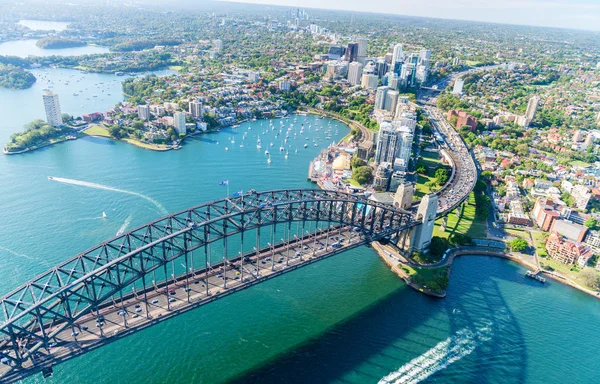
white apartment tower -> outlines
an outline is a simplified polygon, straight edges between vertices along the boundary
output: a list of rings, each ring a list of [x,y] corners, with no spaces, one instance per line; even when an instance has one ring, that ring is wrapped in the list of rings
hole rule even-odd
[[[145,121],[149,121],[150,119],[150,109],[148,105],[138,105],[137,109],[138,111],[138,116],[141,120]]]
[[[392,113],[394,113],[396,108],[397,102],[398,102],[399,92],[395,90],[388,90],[387,95],[386,93],[385,101],[383,109],[384,109]]]
[[[389,88],[390,87],[385,86],[381,86],[377,88],[377,90],[375,98],[375,106],[374,104],[375,109],[384,109],[386,98]]]
[[[175,112],[173,116],[173,121],[176,132],[181,135],[181,134],[185,135],[186,133],[186,120],[185,113],[181,112]]]
[[[397,62],[401,62],[404,60],[403,45],[401,44],[396,44],[393,49],[392,60],[392,66]]]
[[[58,95],[48,90],[43,96],[44,107],[48,124],[55,127],[60,126],[63,124],[62,116],[59,101]]]
[[[464,80],[460,78],[459,78],[455,80],[454,87],[452,93],[453,94],[457,95],[461,95],[463,92]]]
[[[530,98],[525,114],[525,126],[528,127],[535,117],[537,109],[539,102],[539,98],[535,96],[534,96]]]
[[[378,80],[378,76],[372,73],[363,73],[361,81],[361,87],[367,89],[374,90],[377,88]]]
[[[358,44],[358,48],[357,59],[360,63],[364,63],[367,55],[368,43],[368,39],[366,38],[357,38],[356,41]]]
[[[350,63],[348,67],[348,82],[353,85],[357,85],[361,83],[361,78],[363,66],[364,65],[357,61]]]
[[[189,104],[189,112],[193,118],[197,120],[202,118],[202,103],[197,101],[191,101]]]

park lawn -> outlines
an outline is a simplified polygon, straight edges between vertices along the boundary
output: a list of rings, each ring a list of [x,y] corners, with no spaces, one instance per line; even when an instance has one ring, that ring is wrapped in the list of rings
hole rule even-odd
[[[568,164],[571,166],[579,167],[584,168],[586,168],[592,166],[588,163],[582,161],[576,160],[572,161],[571,160]]]
[[[566,265],[555,260],[549,257],[545,258],[541,258],[540,261],[541,266],[545,269],[549,269],[549,267],[553,270],[574,281],[578,284],[592,290],[594,289],[586,285],[581,277],[581,272],[584,269],[578,267],[578,271],[572,271],[571,269],[573,266]],[[585,267],[585,269],[590,269],[595,270],[595,268]],[[596,273],[600,274],[600,272]]]
[[[353,186],[358,187],[360,187],[361,186],[359,182],[351,178],[349,179],[344,179],[345,182],[347,182]]]
[[[439,153],[435,152],[430,152],[424,150],[420,152],[420,156],[422,157],[424,162],[429,162],[434,163],[436,164],[427,164],[430,165],[437,165],[440,163],[441,159]]]
[[[110,138],[111,137],[107,129],[102,126],[98,125],[92,125],[83,132],[86,134],[92,136],[97,136],[106,137]]]
[[[172,70],[177,71],[179,72],[183,67],[184,66],[172,65],[174,66],[169,66],[168,69]]]
[[[520,238],[530,243],[530,241],[529,232],[525,231],[526,230],[514,229],[505,229],[505,232],[510,235],[517,238]]]
[[[447,223],[445,231],[441,231],[442,218],[436,220],[433,235],[444,238],[449,238],[452,234],[457,233],[470,236],[472,238],[487,238],[487,223],[485,219],[480,219],[476,217],[476,205],[474,192],[471,192],[469,196],[468,201],[463,210],[462,216],[458,219],[456,214],[458,210],[453,211],[447,215]]]
[[[429,181],[436,180],[434,179],[436,178],[419,174],[418,173],[417,182],[415,196],[419,199],[420,199],[427,194],[429,194],[433,192],[429,187],[424,184],[428,182]]]
[[[129,138],[123,138],[122,140],[128,143],[136,146],[142,148],[157,151],[167,151],[171,149],[171,148],[163,144],[149,144],[135,139]]]
[[[473,66],[480,64],[482,62],[478,61],[466,60],[465,63],[466,65]]]
[[[545,257],[547,254],[545,247],[545,237],[543,233],[535,231],[531,231],[533,232],[530,232],[533,239],[534,245],[538,256]]]

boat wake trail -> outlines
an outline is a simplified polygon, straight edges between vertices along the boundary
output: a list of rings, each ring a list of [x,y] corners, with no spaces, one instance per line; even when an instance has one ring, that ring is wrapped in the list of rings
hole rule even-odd
[[[77,180],[57,177],[49,177],[49,179],[55,181],[68,184],[86,187],[96,189],[111,191],[136,196],[146,200],[150,202],[158,208],[163,214],[167,214],[166,210],[160,203],[153,199],[145,195],[136,192],[115,188],[108,186],[100,184]]]
[[[491,328],[488,326],[473,331],[467,327],[460,330],[454,335],[439,343],[419,357],[415,358],[401,367],[397,370],[380,379],[379,384],[413,384],[418,383],[426,379],[432,375],[444,369],[453,363],[472,353],[481,343],[490,339]]]
[[[130,214],[126,219],[125,221],[119,229],[116,234],[116,236],[123,234],[129,225],[131,221],[132,217]]]
[[[19,257],[25,258],[29,260],[35,260],[35,258],[25,254],[19,253],[8,248],[1,246],[0,245],[0,250],[13,255]]]

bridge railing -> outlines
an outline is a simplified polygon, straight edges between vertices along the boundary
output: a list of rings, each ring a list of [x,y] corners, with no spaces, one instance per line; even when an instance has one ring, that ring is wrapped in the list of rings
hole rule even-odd
[[[147,277],[162,270],[162,276],[168,280],[166,265],[177,260],[185,260],[186,272],[190,261],[187,257],[195,250],[205,248],[205,264],[210,262],[206,249],[213,244],[222,243],[227,255],[227,238],[238,234],[260,232],[260,227],[303,222],[324,222],[360,228],[370,238],[374,239],[391,235],[406,229],[415,224],[410,213],[340,192],[315,190],[282,190],[248,194],[239,197],[222,199],[201,205],[161,218],[101,244],[68,260],[1,298],[0,329],[0,350],[4,351],[2,358],[10,361],[10,365],[18,369],[25,364],[35,364],[35,356],[42,350],[49,351],[54,339],[82,317],[97,312],[106,302],[123,301],[123,294]],[[143,281],[144,290],[148,281]]]

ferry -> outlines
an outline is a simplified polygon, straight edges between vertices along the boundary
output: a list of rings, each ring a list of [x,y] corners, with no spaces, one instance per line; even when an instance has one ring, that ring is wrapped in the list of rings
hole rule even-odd
[[[546,283],[546,279],[538,274],[539,273],[535,273],[528,270],[526,273],[526,276],[530,278],[534,279],[542,283]]]

